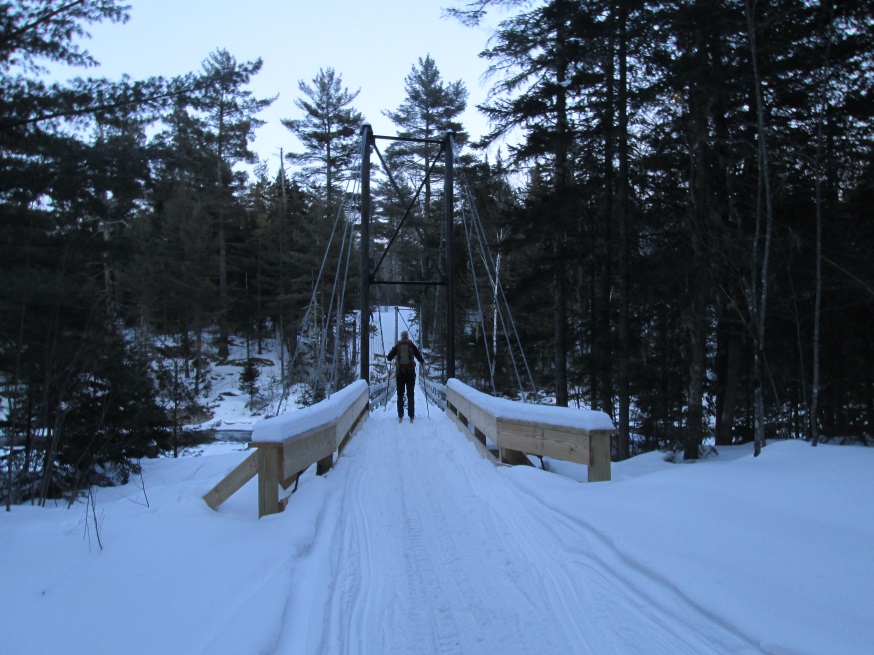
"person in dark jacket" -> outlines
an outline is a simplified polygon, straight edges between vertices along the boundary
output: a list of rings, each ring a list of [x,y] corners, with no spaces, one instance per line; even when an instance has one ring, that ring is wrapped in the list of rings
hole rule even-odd
[[[415,417],[415,408],[414,391],[416,378],[415,359],[424,365],[424,360],[419,350],[413,341],[409,339],[407,331],[403,331],[400,339],[387,355],[389,362],[397,356],[397,407],[399,422],[403,419],[405,394],[408,399],[408,415],[412,423]]]

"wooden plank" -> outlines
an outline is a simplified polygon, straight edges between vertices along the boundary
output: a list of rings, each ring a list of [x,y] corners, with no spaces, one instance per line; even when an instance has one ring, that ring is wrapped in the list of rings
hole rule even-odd
[[[468,422],[468,424],[472,424],[491,439],[495,441],[497,431],[496,428],[496,420],[494,416],[485,410],[476,405],[453,389],[448,387],[447,392],[447,402],[451,403],[459,413],[464,415]]]
[[[466,429],[468,428],[468,423],[467,419],[452,403],[448,403],[447,406],[448,407],[452,417],[456,422],[459,425]]]
[[[448,387],[447,392],[447,402],[454,412],[464,414],[465,410],[469,411],[471,403],[466,398],[462,396],[454,389]]]
[[[360,430],[370,413],[370,407],[369,402],[364,405],[358,418],[348,433],[340,438],[340,442],[338,446],[338,453],[341,454],[352,436]]]
[[[278,496],[278,484],[286,489],[298,479],[299,474],[317,462],[320,475],[333,465],[333,454],[361,427],[369,412],[369,389],[363,385],[360,394],[354,399],[338,419],[298,435],[292,435],[283,442],[252,442],[249,447],[257,449],[203,497],[205,501],[214,510],[253,477],[258,475],[259,505],[259,517],[280,511],[284,508],[284,502],[280,502]]]
[[[300,476],[302,472],[297,472],[289,477],[279,481],[281,486],[282,486],[283,490],[287,490],[290,486],[296,482]]]
[[[607,481],[611,480],[611,441],[612,431],[594,431],[589,435],[590,441],[590,459],[588,463],[588,482],[594,482]]]
[[[259,447],[257,451],[258,475],[258,494],[259,518],[271,514],[278,513],[280,509],[278,491],[281,463],[281,448]]]
[[[336,422],[317,428],[288,440],[283,445],[282,469],[284,479],[306,469],[313,464],[332,455],[336,448]]]
[[[321,459],[317,461],[317,465],[316,474],[320,476],[325,474],[332,468],[334,461],[332,453]]]
[[[524,452],[519,451],[507,448],[499,448],[500,462],[511,465],[522,465],[533,466],[533,465]]]
[[[587,431],[577,428],[559,427],[525,422],[500,419],[498,423],[496,443],[499,447],[588,465],[590,460],[589,449],[589,440]]]
[[[582,428],[553,425],[515,419],[498,418],[472,402],[455,389],[448,387],[446,392],[448,413],[467,437],[484,449],[483,440],[485,436],[497,444],[502,462],[531,464],[524,453],[553,458],[587,465],[589,481],[605,481],[611,479],[610,438],[614,431],[610,430],[589,431]]]
[[[337,422],[337,441],[335,449],[339,448],[339,445],[347,436],[359,420],[363,409],[369,404],[369,392],[367,387],[363,387],[362,392],[350,405],[339,418]]]
[[[208,506],[215,510],[223,503],[257,474],[257,451],[251,453],[221,481],[203,497]]]

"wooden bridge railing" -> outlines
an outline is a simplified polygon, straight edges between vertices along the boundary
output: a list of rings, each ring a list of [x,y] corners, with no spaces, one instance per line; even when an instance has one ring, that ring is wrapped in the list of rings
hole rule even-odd
[[[444,411],[446,410],[446,386],[432,380],[424,374],[420,376],[421,386],[427,398],[428,402],[432,403]]]
[[[255,425],[249,447],[257,449],[203,497],[211,508],[216,509],[254,476],[258,475],[258,517],[283,511],[284,505],[279,499],[279,485],[286,489],[297,480],[298,476],[316,462],[319,476],[332,467],[334,452],[341,453],[348,440],[366,420],[369,404],[369,392],[367,383],[360,379],[351,385],[334,393],[331,397],[314,405],[265,420]]]
[[[488,439],[498,446],[500,461],[510,463],[528,463],[525,453],[553,458],[588,465],[588,482],[611,480],[610,440],[616,430],[607,414],[599,411],[527,404],[493,397],[478,391],[455,379],[450,379],[446,386],[447,413],[461,429],[478,440],[481,452],[487,454],[485,446]]]
[[[396,379],[394,375],[390,375],[385,379],[376,383],[372,383],[370,387],[370,406],[375,409],[385,405],[396,391]]]

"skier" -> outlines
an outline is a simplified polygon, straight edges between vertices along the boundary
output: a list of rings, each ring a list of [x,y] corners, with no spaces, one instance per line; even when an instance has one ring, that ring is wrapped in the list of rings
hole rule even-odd
[[[415,363],[414,358],[424,365],[424,360],[418,348],[408,337],[408,332],[402,331],[400,339],[387,355],[389,362],[396,356],[398,357],[397,368],[397,407],[399,423],[403,420],[405,392],[408,398],[408,415],[412,423],[415,417],[415,409],[414,392],[416,377]]]

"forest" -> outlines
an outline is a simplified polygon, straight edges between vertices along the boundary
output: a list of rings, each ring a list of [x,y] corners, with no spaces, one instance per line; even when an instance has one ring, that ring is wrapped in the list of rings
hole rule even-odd
[[[481,107],[492,132],[475,141],[459,120],[469,96],[462,81],[446,82],[428,53],[411,64],[402,105],[384,111],[402,137],[432,140],[452,131],[492,250],[500,255],[500,274],[537,387],[550,402],[606,410],[618,428],[614,458],[666,447],[696,459],[705,444],[722,445],[779,438],[869,443],[874,427],[874,227],[873,223],[874,13],[870,0],[473,0],[446,10],[457,21],[476,26],[497,9],[502,17],[481,55],[490,65],[491,94]],[[179,447],[183,425],[197,421],[213,363],[227,360],[232,339],[246,344],[245,376],[255,411],[265,412],[268,399],[294,390],[310,340],[305,319],[314,302],[314,284],[360,148],[362,117],[340,71],[321,67],[304,80],[283,124],[302,145],[273,170],[250,150],[261,112],[276,99],[255,97],[248,87],[263,65],[217,48],[188,76],[139,80],[82,77],[59,83],[48,76],[48,62],[91,69],[95,63],[80,42],[90,24],[124,21],[128,8],[117,0],[0,1],[0,421],[4,504],[73,496],[90,485],[125,481],[145,453]],[[385,161],[410,193],[422,182],[429,154],[400,140],[385,149]],[[470,324],[457,348],[459,377],[476,384],[489,375],[485,334]],[[382,289],[373,302],[421,307],[423,327],[434,302],[431,290]],[[399,272],[430,266],[422,245],[409,229],[391,264]],[[458,260],[458,321],[476,312],[471,268]],[[279,344],[281,380],[258,380],[258,359],[267,340]],[[440,224],[442,190],[428,187],[418,210],[420,225]],[[387,235],[398,209],[384,180],[373,189]],[[502,394],[515,395],[507,360],[494,363],[495,384]],[[425,348],[439,348],[439,335],[425,333]],[[485,148],[510,136],[496,157]]]

